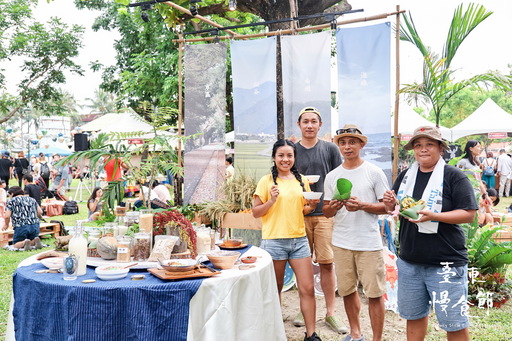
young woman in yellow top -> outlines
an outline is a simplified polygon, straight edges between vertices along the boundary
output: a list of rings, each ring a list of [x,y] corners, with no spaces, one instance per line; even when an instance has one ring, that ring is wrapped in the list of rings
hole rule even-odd
[[[310,190],[306,178],[300,175],[294,164],[296,153],[294,143],[288,140],[279,140],[273,145],[272,158],[274,163],[270,174],[263,176],[259,182],[254,195],[253,216],[262,218],[262,240],[261,247],[272,256],[279,296],[283,287],[286,262],[288,261],[296,276],[299,293],[301,311],[304,317],[306,328],[306,334],[305,341],[317,341],[321,340],[315,332],[316,311],[311,254],[305,230],[304,215],[313,211],[319,200],[305,200],[302,192]]]

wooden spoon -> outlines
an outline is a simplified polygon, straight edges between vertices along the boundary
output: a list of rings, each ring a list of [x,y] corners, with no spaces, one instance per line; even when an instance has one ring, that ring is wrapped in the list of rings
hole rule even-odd
[[[135,263],[124,267],[122,268],[125,269],[136,265],[139,263]]]

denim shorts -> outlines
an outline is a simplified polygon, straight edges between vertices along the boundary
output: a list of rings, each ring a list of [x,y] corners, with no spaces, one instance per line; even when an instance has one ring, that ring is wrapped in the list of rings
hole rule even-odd
[[[38,224],[35,224],[23,225],[15,228],[13,238],[13,243],[17,243],[26,239],[34,240],[33,239],[39,236],[40,228],[39,222]]]
[[[261,243],[260,247],[266,251],[270,254],[273,260],[280,260],[297,259],[306,258],[311,256],[311,254],[307,238],[306,236],[298,238],[274,239],[263,239]]]
[[[440,328],[448,332],[453,332],[469,327],[467,296],[468,294],[468,288],[467,265],[458,267],[448,264],[441,264],[438,266],[429,266],[410,263],[398,258],[397,262],[398,272],[398,309],[401,317],[408,320],[417,320],[429,315],[430,309],[433,306]]]

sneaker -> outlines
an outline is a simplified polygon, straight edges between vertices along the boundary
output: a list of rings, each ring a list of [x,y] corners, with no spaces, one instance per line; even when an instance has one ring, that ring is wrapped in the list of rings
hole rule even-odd
[[[325,317],[325,323],[333,330],[338,333],[344,334],[348,333],[348,328],[345,326],[343,324],[340,317],[335,315],[331,316]]]
[[[38,249],[42,249],[43,247],[43,245],[39,237],[36,237],[34,240],[34,245],[36,250]]]
[[[321,341],[321,338],[315,333],[317,332],[313,332],[313,334],[309,337],[305,336],[308,334],[305,333],[305,335],[304,341]]]
[[[355,339],[353,339],[351,335],[347,335],[340,341],[365,341],[365,339],[363,335],[362,334],[361,338]]]
[[[24,243],[24,248],[23,246],[24,251],[31,251],[32,249],[31,245],[31,241],[28,239],[26,239]]]
[[[301,312],[300,311],[293,321],[293,325],[297,327],[301,327],[305,326],[304,318]]]

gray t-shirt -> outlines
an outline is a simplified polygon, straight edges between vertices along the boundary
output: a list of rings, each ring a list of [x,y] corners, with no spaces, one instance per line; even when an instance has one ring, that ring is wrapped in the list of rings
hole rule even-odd
[[[311,148],[306,148],[299,143],[296,143],[296,157],[295,164],[300,173],[304,175],[320,175],[319,181],[313,184],[310,184],[311,191],[318,192],[323,192],[324,188],[324,182],[326,174],[339,166],[342,162],[341,154],[339,148],[334,143],[322,140],[318,140],[317,144]],[[318,216],[323,215],[322,209],[323,205],[323,194],[316,209],[308,215]]]

